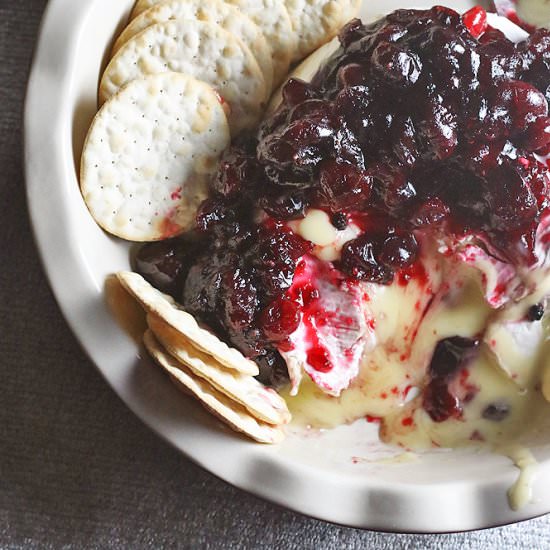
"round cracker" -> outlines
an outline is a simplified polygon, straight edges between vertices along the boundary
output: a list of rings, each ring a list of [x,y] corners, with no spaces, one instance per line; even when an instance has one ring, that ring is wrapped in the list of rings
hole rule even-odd
[[[176,19],[195,19],[200,21],[215,22],[225,30],[237,36],[248,46],[256,59],[264,76],[267,88],[271,90],[273,83],[273,71],[272,52],[264,35],[258,26],[250,20],[251,19],[238,9],[219,0],[210,0],[207,4],[202,0],[166,0],[145,11],[130,22],[117,39],[113,47],[113,55],[129,40],[153,24]]]
[[[151,331],[147,331],[142,339],[147,350],[156,363],[167,372],[177,387],[186,393],[195,397],[204,407],[234,430],[244,434],[258,442],[272,444],[280,442],[284,437],[282,430],[278,427],[267,424],[259,421],[248,413],[245,408],[235,403],[204,380],[198,377],[168,354],[154,336]]]
[[[274,85],[280,84],[288,72],[293,57],[297,48],[297,37],[293,30],[292,22],[284,0],[224,0],[229,4],[234,6],[247,15],[253,22],[259,26],[267,40],[273,52]]]
[[[222,106],[216,93],[207,85],[187,75],[176,73],[163,73],[134,80],[104,104],[94,119],[88,133],[82,154],[80,184],[83,197],[95,221],[107,231],[119,237],[134,241],[154,241],[181,233],[193,226],[197,207],[206,198],[210,179],[215,171],[219,156],[230,143],[228,123]]]
[[[212,357],[195,349],[186,339],[182,339],[180,334],[157,315],[148,314],[147,323],[157,339],[172,356],[187,367],[196,375],[206,380],[219,391],[246,408],[251,415],[264,422],[275,425],[287,423],[290,421],[290,415],[285,401],[278,393],[262,384],[253,377],[224,368]]]
[[[292,61],[300,60],[313,51],[336,36],[341,27],[358,13],[362,0],[286,0],[286,5],[292,21],[294,31],[298,38],[298,45]]]
[[[117,272],[118,279],[126,289],[140,304],[147,313],[151,313],[160,317],[181,334],[197,349],[213,357],[225,367],[229,369],[233,369],[244,374],[255,376],[259,374],[258,366],[252,361],[244,357],[237,349],[229,347],[212,333],[200,327],[194,318],[186,312],[169,296],[161,292],[148,283],[142,276],[137,273],[126,271]]]
[[[293,29],[293,24],[284,0],[223,0],[228,4],[233,5],[249,17],[261,29],[271,48],[273,55],[274,85],[279,85],[288,72],[291,63],[297,49],[297,37]],[[138,0],[132,13],[134,19],[146,10],[161,2],[163,0]]]
[[[261,71],[256,60],[246,45],[238,38],[214,23],[194,20],[173,20],[152,25],[128,41],[111,60],[103,75],[100,86],[100,102],[112,96],[123,85],[140,76],[171,71],[186,73],[211,85],[228,105],[230,111],[228,117],[232,133],[236,134],[245,129],[255,128],[261,116],[264,104],[270,94]]]
[[[163,0],[137,0],[130,15],[130,19],[133,19],[137,17],[142,13],[147,10],[161,2]]]

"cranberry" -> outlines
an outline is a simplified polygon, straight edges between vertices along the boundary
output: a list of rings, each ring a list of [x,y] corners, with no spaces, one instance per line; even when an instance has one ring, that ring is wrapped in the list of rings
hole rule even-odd
[[[487,15],[485,10],[479,6],[476,6],[463,14],[462,19],[464,24],[475,38],[480,37],[484,33],[487,28]]]
[[[271,216],[277,219],[288,220],[299,219],[305,217],[307,207],[309,206],[309,201],[305,195],[299,191],[289,191],[270,195],[265,195],[259,198],[258,204]]]
[[[317,115],[321,115],[329,110],[331,104],[325,100],[319,99],[309,99],[295,106],[288,115],[289,121],[293,121]]]
[[[380,164],[375,164],[371,167],[370,171],[375,182],[376,190],[381,197],[387,209],[391,211],[399,209],[416,197],[417,192],[414,186],[408,179],[407,171],[402,167],[396,164],[392,165],[382,163]]]
[[[243,191],[247,188],[251,187],[257,178],[261,176],[258,170],[256,163],[251,159],[251,155],[255,151],[256,141],[251,139],[240,138],[233,147],[227,150],[224,154],[220,162],[218,171],[213,183],[214,190],[219,193],[225,196],[232,195]]]
[[[434,226],[441,224],[449,215],[450,211],[449,207],[438,197],[432,197],[427,200],[418,207],[414,212],[411,218],[412,224],[417,227]]]
[[[334,227],[338,230],[341,231],[345,230],[348,226],[348,220],[347,216],[343,213],[342,212],[338,212],[334,214],[333,214],[331,218],[331,222]]]
[[[424,156],[430,159],[437,160],[444,160],[450,157],[454,152],[458,143],[458,129],[457,114],[452,111],[449,105],[446,105],[441,97],[432,97],[427,100],[425,104],[425,110],[423,118],[419,125],[419,137],[424,145]]]
[[[339,87],[344,88],[362,85],[366,84],[369,76],[366,74],[363,66],[357,63],[351,63],[344,66],[339,69],[337,75]]]
[[[527,315],[527,319],[532,322],[540,321],[544,317],[545,309],[543,304],[539,303],[532,306],[528,309]]]
[[[544,116],[535,119],[526,126],[525,131],[521,138],[521,144],[526,148],[536,151],[543,150],[550,145],[550,118]]]
[[[462,413],[462,404],[459,398],[450,391],[449,385],[458,374],[467,361],[476,353],[479,346],[479,341],[456,336],[439,341],[433,354],[429,369],[430,381],[423,394],[423,406],[426,411],[435,422],[441,422],[450,418],[459,418]]]
[[[394,44],[389,42],[382,42],[377,46],[372,55],[372,68],[378,78],[384,79],[387,83],[393,86],[408,87],[413,85],[419,80],[422,70],[422,63],[420,59],[414,52],[402,50]]]
[[[416,139],[417,134],[412,117],[398,118],[392,125],[392,130],[393,152],[397,158],[403,165],[414,166],[420,155],[419,146]]]
[[[351,276],[361,280],[367,280],[383,284],[388,284],[393,278],[394,272],[392,267],[384,263],[381,259],[380,255],[383,251],[385,235],[379,235],[365,234],[347,243],[342,250],[341,262],[343,270]]]
[[[356,41],[361,39],[364,35],[364,27],[360,19],[355,18],[348,22],[340,31],[339,36],[339,40],[343,47],[348,47]]]
[[[217,196],[215,195],[203,202],[200,207],[197,214],[197,228],[203,232],[207,232],[215,226],[229,220],[234,220],[235,218],[233,209],[229,207],[229,202],[221,196]]]
[[[137,271],[154,286],[164,292],[177,296],[181,290],[181,286],[188,269],[189,264],[197,247],[196,243],[178,238],[159,242],[145,244],[138,252],[135,258],[135,266]]]
[[[256,361],[259,367],[260,373],[257,378],[261,382],[266,385],[278,389],[287,384],[289,380],[288,372],[286,364],[280,354],[274,350],[267,350],[266,353],[256,358]]]
[[[354,165],[349,163],[331,160],[325,161],[320,165],[319,180],[320,189],[319,193],[323,197],[322,201],[333,211],[349,208],[359,209],[367,205],[371,194],[372,184],[372,178],[365,173],[357,169]]]
[[[265,336],[273,342],[279,342],[285,340],[297,329],[300,321],[300,314],[299,305],[295,302],[285,298],[280,298],[273,302],[261,313],[259,322]]]
[[[395,269],[402,269],[411,265],[416,260],[418,252],[418,245],[414,235],[394,235],[385,240],[380,256],[381,262]]]
[[[315,97],[315,92],[311,85],[299,79],[291,78],[284,86],[282,90],[283,101],[290,106],[295,106],[307,100]]]
[[[489,405],[483,410],[482,415],[483,418],[491,421],[500,422],[506,418],[510,413],[511,408],[509,404],[501,401],[499,401]]]
[[[435,383],[430,383],[424,391],[423,398],[423,406],[426,411],[434,422],[442,422],[451,418],[460,418],[462,411],[462,406],[459,399],[450,393],[446,384],[439,381]]]

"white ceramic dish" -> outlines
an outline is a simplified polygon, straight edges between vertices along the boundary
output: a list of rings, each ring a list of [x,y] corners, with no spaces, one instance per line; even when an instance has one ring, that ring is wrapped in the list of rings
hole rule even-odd
[[[550,512],[550,434],[532,441],[532,449],[540,464],[532,502],[517,513],[509,509],[506,494],[519,472],[505,457],[470,451],[432,452],[413,462],[394,464],[378,461],[392,453],[378,442],[375,427],[364,422],[308,438],[290,437],[279,447],[267,447],[245,441],[222,427],[192,402],[182,396],[162,374],[141,358],[138,349],[112,318],[104,302],[103,287],[107,274],[128,267],[128,246],[104,234],[91,219],[79,193],[76,169],[84,136],[96,108],[96,91],[99,73],[110,44],[131,8],[132,0],[50,0],[45,15],[28,89],[25,119],[26,146],[25,155],[29,203],[34,229],[46,271],[60,306],[84,348],[117,393],[143,421],[189,457],[229,483],[294,510],[326,520],[357,527],[404,532],[438,532],[474,529],[513,522]],[[371,17],[405,5],[428,8],[429,3],[401,0],[370,1],[362,14]],[[452,2],[454,9],[470,8],[471,1]]]

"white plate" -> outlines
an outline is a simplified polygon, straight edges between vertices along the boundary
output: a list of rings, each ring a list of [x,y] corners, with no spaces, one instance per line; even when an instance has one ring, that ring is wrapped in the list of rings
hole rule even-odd
[[[473,529],[513,522],[550,512],[550,436],[534,442],[533,452],[541,463],[532,503],[517,513],[509,509],[505,493],[517,476],[517,469],[504,457],[466,451],[428,453],[415,462],[394,465],[375,461],[389,452],[377,440],[375,429],[366,422],[348,426],[308,439],[292,437],[278,447],[266,447],[245,441],[220,426],[192,402],[182,396],[161,373],[140,358],[138,349],[112,318],[104,302],[103,287],[106,275],[128,267],[128,246],[105,235],[91,219],[79,193],[76,169],[85,132],[95,111],[98,76],[113,37],[131,8],[131,0],[50,0],[46,11],[28,89],[25,119],[25,160],[29,203],[35,234],[51,285],[68,322],[93,361],[118,394],[143,421],[197,463],[232,484],[287,507],[315,517],[352,526],[404,532],[439,532]],[[369,1],[368,17],[405,5],[406,0]],[[470,2],[454,2],[455,9],[469,8]],[[369,459],[355,465],[350,457],[357,456]],[[408,6],[427,7],[426,2],[410,2]]]

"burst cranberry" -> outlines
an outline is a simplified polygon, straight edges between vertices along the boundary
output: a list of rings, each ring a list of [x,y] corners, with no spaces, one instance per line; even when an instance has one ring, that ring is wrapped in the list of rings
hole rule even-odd
[[[423,118],[419,125],[419,136],[424,145],[424,154],[427,158],[435,160],[444,160],[449,158],[454,152],[458,143],[458,127],[457,114],[452,111],[449,106],[442,101],[440,97],[433,97],[427,99]]]
[[[393,278],[394,272],[392,268],[382,262],[380,255],[383,249],[385,235],[377,235],[365,234],[347,243],[343,248],[341,260],[343,270],[353,277],[362,280],[366,280],[383,284],[388,284]]]
[[[392,86],[409,87],[416,83],[420,77],[422,70],[422,63],[420,59],[414,52],[402,50],[393,43],[383,42],[377,46],[372,55],[372,68],[377,76],[385,81]]]
[[[487,15],[485,10],[479,6],[476,6],[463,14],[462,19],[464,24],[475,38],[480,37],[484,33],[487,28]]]
[[[443,382],[438,381],[430,383],[424,391],[423,398],[423,406],[426,411],[434,422],[442,422],[451,418],[460,418],[462,411],[462,406],[460,400],[450,392],[447,385]]]
[[[172,239],[156,243],[148,243],[139,250],[135,259],[136,270],[155,287],[164,292],[177,296],[181,290],[182,281],[186,274],[193,256],[197,248],[197,244],[193,242],[188,242],[181,239]]]
[[[282,91],[283,101],[290,106],[295,106],[307,100],[315,97],[315,92],[311,85],[299,79],[291,78],[284,86]]]
[[[380,259],[382,263],[395,269],[402,269],[411,265],[416,260],[418,252],[418,245],[414,235],[393,235],[386,239],[380,254]]]
[[[337,75],[339,87],[344,88],[355,86],[363,85],[367,83],[368,77],[362,65],[357,63],[351,63],[342,67],[338,71]]]
[[[358,209],[362,208],[367,205],[370,197],[372,186],[372,178],[359,170],[352,164],[331,160],[322,162],[319,175],[320,194],[323,198],[323,200],[330,210],[334,211],[351,208]]]
[[[474,356],[479,346],[479,341],[456,336],[440,341],[436,347],[429,368],[430,381],[423,394],[423,405],[425,410],[435,422],[441,422],[450,418],[460,418],[462,411],[462,405],[460,399],[450,391],[450,385],[465,364]]]
[[[415,210],[411,219],[412,224],[417,227],[432,226],[436,226],[440,224],[449,216],[450,210],[448,206],[438,197],[431,197],[423,203]]]
[[[298,327],[300,320],[300,316],[299,305],[295,302],[285,298],[280,298],[268,306],[261,314],[259,320],[260,325],[265,336],[273,342],[279,342],[287,339]]]
[[[525,132],[521,138],[521,144],[526,148],[536,151],[542,151],[550,145],[550,118],[544,116],[536,119],[529,123],[525,128]]]

